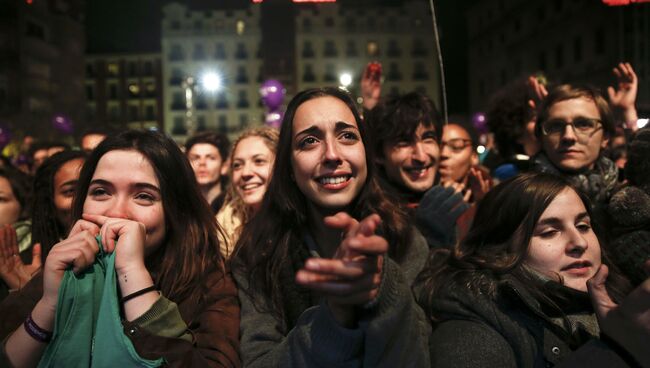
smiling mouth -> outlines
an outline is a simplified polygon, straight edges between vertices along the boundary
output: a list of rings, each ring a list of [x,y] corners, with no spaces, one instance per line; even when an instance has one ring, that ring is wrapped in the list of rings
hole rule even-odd
[[[239,187],[244,191],[248,191],[256,189],[262,186],[262,184],[258,183],[250,183]]]
[[[344,183],[351,179],[351,175],[341,175],[339,176],[331,176],[321,177],[316,180],[322,185],[335,185]]]

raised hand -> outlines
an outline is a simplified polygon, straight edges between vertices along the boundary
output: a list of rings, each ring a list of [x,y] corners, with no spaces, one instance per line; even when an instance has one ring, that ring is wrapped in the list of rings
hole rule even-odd
[[[535,97],[527,102],[529,105],[534,111],[546,97],[548,94],[548,92],[545,85],[539,81],[537,77],[533,76],[529,76],[527,81],[530,89],[533,93]]]
[[[19,254],[16,232],[12,225],[7,225],[0,227],[0,276],[10,289],[15,290],[21,289],[41,268],[42,264],[41,257],[41,244],[35,244],[32,248],[32,263],[28,265],[24,264]]]
[[[616,90],[613,86],[607,88],[610,102],[612,106],[621,110],[628,128],[636,130],[636,122],[638,117],[635,105],[638,89],[638,79],[630,63],[619,63],[613,70],[613,74],[617,77],[618,87]]]
[[[611,299],[606,289],[605,283],[609,272],[607,266],[602,265],[594,277],[587,282],[588,288],[600,326],[602,332],[614,340],[636,358],[642,366],[650,366],[650,354],[647,354],[647,343],[650,339],[650,278],[647,279],[618,304]],[[650,268],[650,260],[646,265],[646,269]]]
[[[372,68],[373,63],[369,63],[367,67],[365,68],[362,76],[360,85],[361,89],[361,95],[363,99],[363,105],[365,109],[370,110],[375,107],[379,100],[381,93],[381,84],[380,75],[381,71],[381,67],[379,65],[379,71],[375,70],[378,67]]]
[[[473,195],[473,201],[478,202],[483,199],[483,198],[491,188],[491,183],[489,177],[485,176],[481,170],[473,166],[470,170],[468,177],[468,182],[471,192]]]
[[[335,318],[344,326],[352,326],[355,322],[353,307],[365,304],[372,301],[376,298],[381,281],[382,273],[383,256],[388,250],[388,243],[384,238],[374,234],[381,221],[378,215],[371,215],[359,222],[342,211],[334,216],[325,217],[325,224],[329,227],[343,230],[344,236],[333,259],[315,258],[308,259],[303,269],[299,270],[296,275],[296,281],[303,286],[319,292],[324,296]]]

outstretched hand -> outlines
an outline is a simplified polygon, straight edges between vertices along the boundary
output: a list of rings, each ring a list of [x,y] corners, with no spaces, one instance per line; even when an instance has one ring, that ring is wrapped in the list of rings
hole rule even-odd
[[[20,289],[40,270],[42,265],[41,254],[41,244],[35,244],[32,248],[32,263],[28,265],[24,264],[19,254],[19,251],[16,232],[14,228],[10,225],[0,226],[0,276],[10,289],[16,290]]]
[[[605,285],[608,274],[608,267],[602,264],[597,273],[587,283],[588,290],[602,331],[630,353],[643,366],[650,366],[650,356],[647,352],[647,343],[650,339],[650,278],[647,279],[617,305],[610,297]],[[646,264],[646,270],[650,272],[650,260]]]
[[[610,102],[613,107],[617,108],[622,112],[628,128],[636,130],[636,121],[638,118],[635,105],[638,89],[638,79],[630,63],[619,63],[613,70],[613,74],[616,76],[618,85],[616,89],[612,86],[607,88]]]
[[[545,99],[548,94],[548,92],[545,85],[539,81],[537,77],[533,76],[529,76],[527,81],[529,87],[532,91],[534,95],[534,98],[528,101],[529,106],[534,110],[539,107],[540,103]]]
[[[296,282],[305,287],[319,292],[325,297],[336,320],[344,326],[352,326],[355,320],[353,307],[371,302],[376,298],[381,281],[382,273],[383,256],[388,250],[388,243],[384,238],[374,234],[381,221],[380,217],[375,214],[367,217],[360,222],[345,213],[341,212],[333,216],[325,217],[325,223],[328,227],[342,230],[344,235],[337,251],[332,259],[318,258],[308,259],[303,269],[299,270],[296,275]]]
[[[376,106],[379,101],[381,93],[381,80],[376,73],[371,66],[372,62],[367,65],[362,76],[360,85],[361,89],[361,95],[363,99],[363,104],[364,108],[368,110],[372,110]]]

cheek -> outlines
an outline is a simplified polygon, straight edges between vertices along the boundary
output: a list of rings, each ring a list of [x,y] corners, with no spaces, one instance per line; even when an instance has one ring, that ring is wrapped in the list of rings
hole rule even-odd
[[[533,241],[530,246],[526,258],[526,262],[533,267],[541,271],[556,271],[559,267],[560,261],[563,254],[562,250],[559,249],[548,242],[540,241]]]
[[[232,172],[232,180],[233,184],[237,185],[241,183],[241,171],[239,170]]]

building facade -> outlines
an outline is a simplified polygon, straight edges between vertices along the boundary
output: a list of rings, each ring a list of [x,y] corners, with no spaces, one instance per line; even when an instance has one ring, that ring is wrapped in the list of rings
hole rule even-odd
[[[102,127],[116,130],[125,129],[163,129],[162,76],[161,55],[157,53],[136,54],[132,53],[125,54],[100,54],[86,55],[86,75],[85,84],[86,106],[86,120],[91,127]]]
[[[621,61],[630,61],[638,74],[640,84],[637,107],[642,111],[650,111],[650,4],[642,4],[620,7],[608,7],[600,1],[586,0],[567,1],[555,0],[480,0],[467,12],[467,22],[469,43],[468,64],[470,110],[479,111],[485,107],[491,95],[501,87],[515,79],[542,72],[551,83],[568,82],[589,83],[604,89],[616,81],[612,73],[612,68]]]
[[[62,133],[52,128],[52,121],[58,117],[65,117],[71,120],[76,128],[85,124],[82,106],[84,101],[84,61],[85,33],[83,21],[84,17],[84,2],[73,0],[32,1],[28,0],[8,0],[0,3],[0,121],[7,125],[19,135],[28,134],[47,139],[61,138]]]

